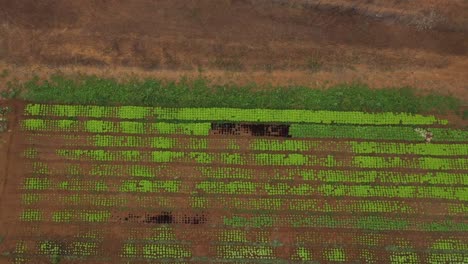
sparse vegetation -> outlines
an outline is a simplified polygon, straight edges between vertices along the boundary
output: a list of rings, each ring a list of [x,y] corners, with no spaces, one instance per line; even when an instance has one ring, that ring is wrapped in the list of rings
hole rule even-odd
[[[308,58],[306,64],[307,71],[308,70],[312,72],[318,72],[322,67],[322,63],[319,61],[313,58]]]
[[[419,30],[429,30],[433,29],[436,25],[444,20],[444,18],[434,10],[431,10],[425,14],[415,17],[408,23],[413,26],[414,26]]]
[[[21,83],[16,79],[12,79],[14,80],[7,81],[6,85],[7,87],[7,89],[0,91],[0,98],[9,99],[13,99],[18,97],[21,91],[20,92]],[[5,77],[8,76],[8,72],[6,72]]]
[[[5,78],[9,76],[9,71],[7,69],[3,69],[1,73],[0,74],[0,79]]]
[[[213,65],[217,68],[228,71],[242,71],[244,68],[244,66],[240,60],[236,58],[216,58],[213,63]]]

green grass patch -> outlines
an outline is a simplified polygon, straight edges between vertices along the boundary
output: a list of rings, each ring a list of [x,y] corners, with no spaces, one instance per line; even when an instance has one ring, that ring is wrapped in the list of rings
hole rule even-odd
[[[357,83],[337,85],[328,89],[310,89],[320,87],[286,86],[262,87],[252,84],[241,86],[232,84],[222,85],[211,84],[210,80],[200,78],[193,80],[182,78],[178,81],[164,81],[156,79],[132,79],[120,82],[114,79],[108,79],[85,75],[75,76],[65,76],[56,74],[44,81],[40,81],[37,77],[23,83],[17,83],[15,89],[21,89],[20,97],[32,102],[76,104],[113,105],[119,104],[131,105],[174,107],[224,107],[247,108],[327,110],[342,111],[402,112],[419,113],[437,111],[457,110],[462,102],[454,97],[440,95],[436,93],[424,96],[416,95],[415,90],[409,87],[378,89],[371,89],[367,85]],[[118,115],[125,117],[130,117],[123,109]],[[318,64],[312,63],[312,68],[316,69]],[[100,112],[96,111],[95,116],[99,116]]]

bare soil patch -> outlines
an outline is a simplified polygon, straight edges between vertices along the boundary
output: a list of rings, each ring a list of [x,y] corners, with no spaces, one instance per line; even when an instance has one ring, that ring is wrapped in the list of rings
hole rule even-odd
[[[70,0],[16,1],[0,0],[0,69],[9,69],[10,78],[0,80],[0,86],[13,79],[23,80],[31,77],[33,72],[43,77],[57,71],[68,73],[85,73],[118,78],[131,74],[141,77],[157,77],[167,79],[177,79],[184,75],[195,76],[203,74],[224,83],[294,84],[326,87],[335,83],[361,81],[377,88],[392,86],[413,86],[425,91],[433,90],[455,95],[467,101],[468,41],[468,3],[461,0],[439,1],[432,0],[402,1],[359,1],[327,0],[264,1],[210,0],[196,1],[172,0],[125,2],[113,0],[100,2],[86,1],[78,3]]]

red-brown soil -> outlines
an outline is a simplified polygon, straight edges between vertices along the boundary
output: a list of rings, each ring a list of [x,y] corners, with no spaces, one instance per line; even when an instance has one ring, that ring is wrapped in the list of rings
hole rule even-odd
[[[131,75],[169,79],[177,79],[183,75],[194,77],[202,74],[220,83],[232,82],[242,84],[253,82],[264,84],[323,86],[344,82],[362,81],[376,88],[411,85],[424,91],[435,90],[468,100],[468,2],[461,0],[415,0],[411,1],[389,0],[353,1],[335,0],[260,0],[209,0],[195,1],[177,0],[101,1],[43,0],[39,1],[27,0],[18,1],[0,0],[0,69],[10,70],[9,77],[0,79],[0,85],[15,79],[22,80],[30,78],[33,73],[43,77],[58,71],[65,73],[85,73],[121,78]]]

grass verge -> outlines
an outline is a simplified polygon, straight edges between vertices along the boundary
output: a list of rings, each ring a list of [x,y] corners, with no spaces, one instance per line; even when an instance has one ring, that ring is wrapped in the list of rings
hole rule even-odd
[[[458,98],[436,94],[432,94],[421,96],[416,94],[415,89],[409,87],[378,89],[371,89],[366,84],[357,83],[337,85],[327,89],[299,86],[278,86],[260,87],[254,84],[241,86],[233,84],[221,85],[211,84],[209,80],[201,77],[193,80],[182,78],[178,81],[166,81],[155,79],[131,79],[123,81],[86,75],[75,76],[53,75],[43,82],[36,77],[26,82],[16,82],[9,87],[15,97],[39,103],[89,104],[100,105],[131,105],[173,107],[223,107],[246,108],[289,109],[383,112],[398,112],[421,113],[455,111],[459,109],[462,103]]]

